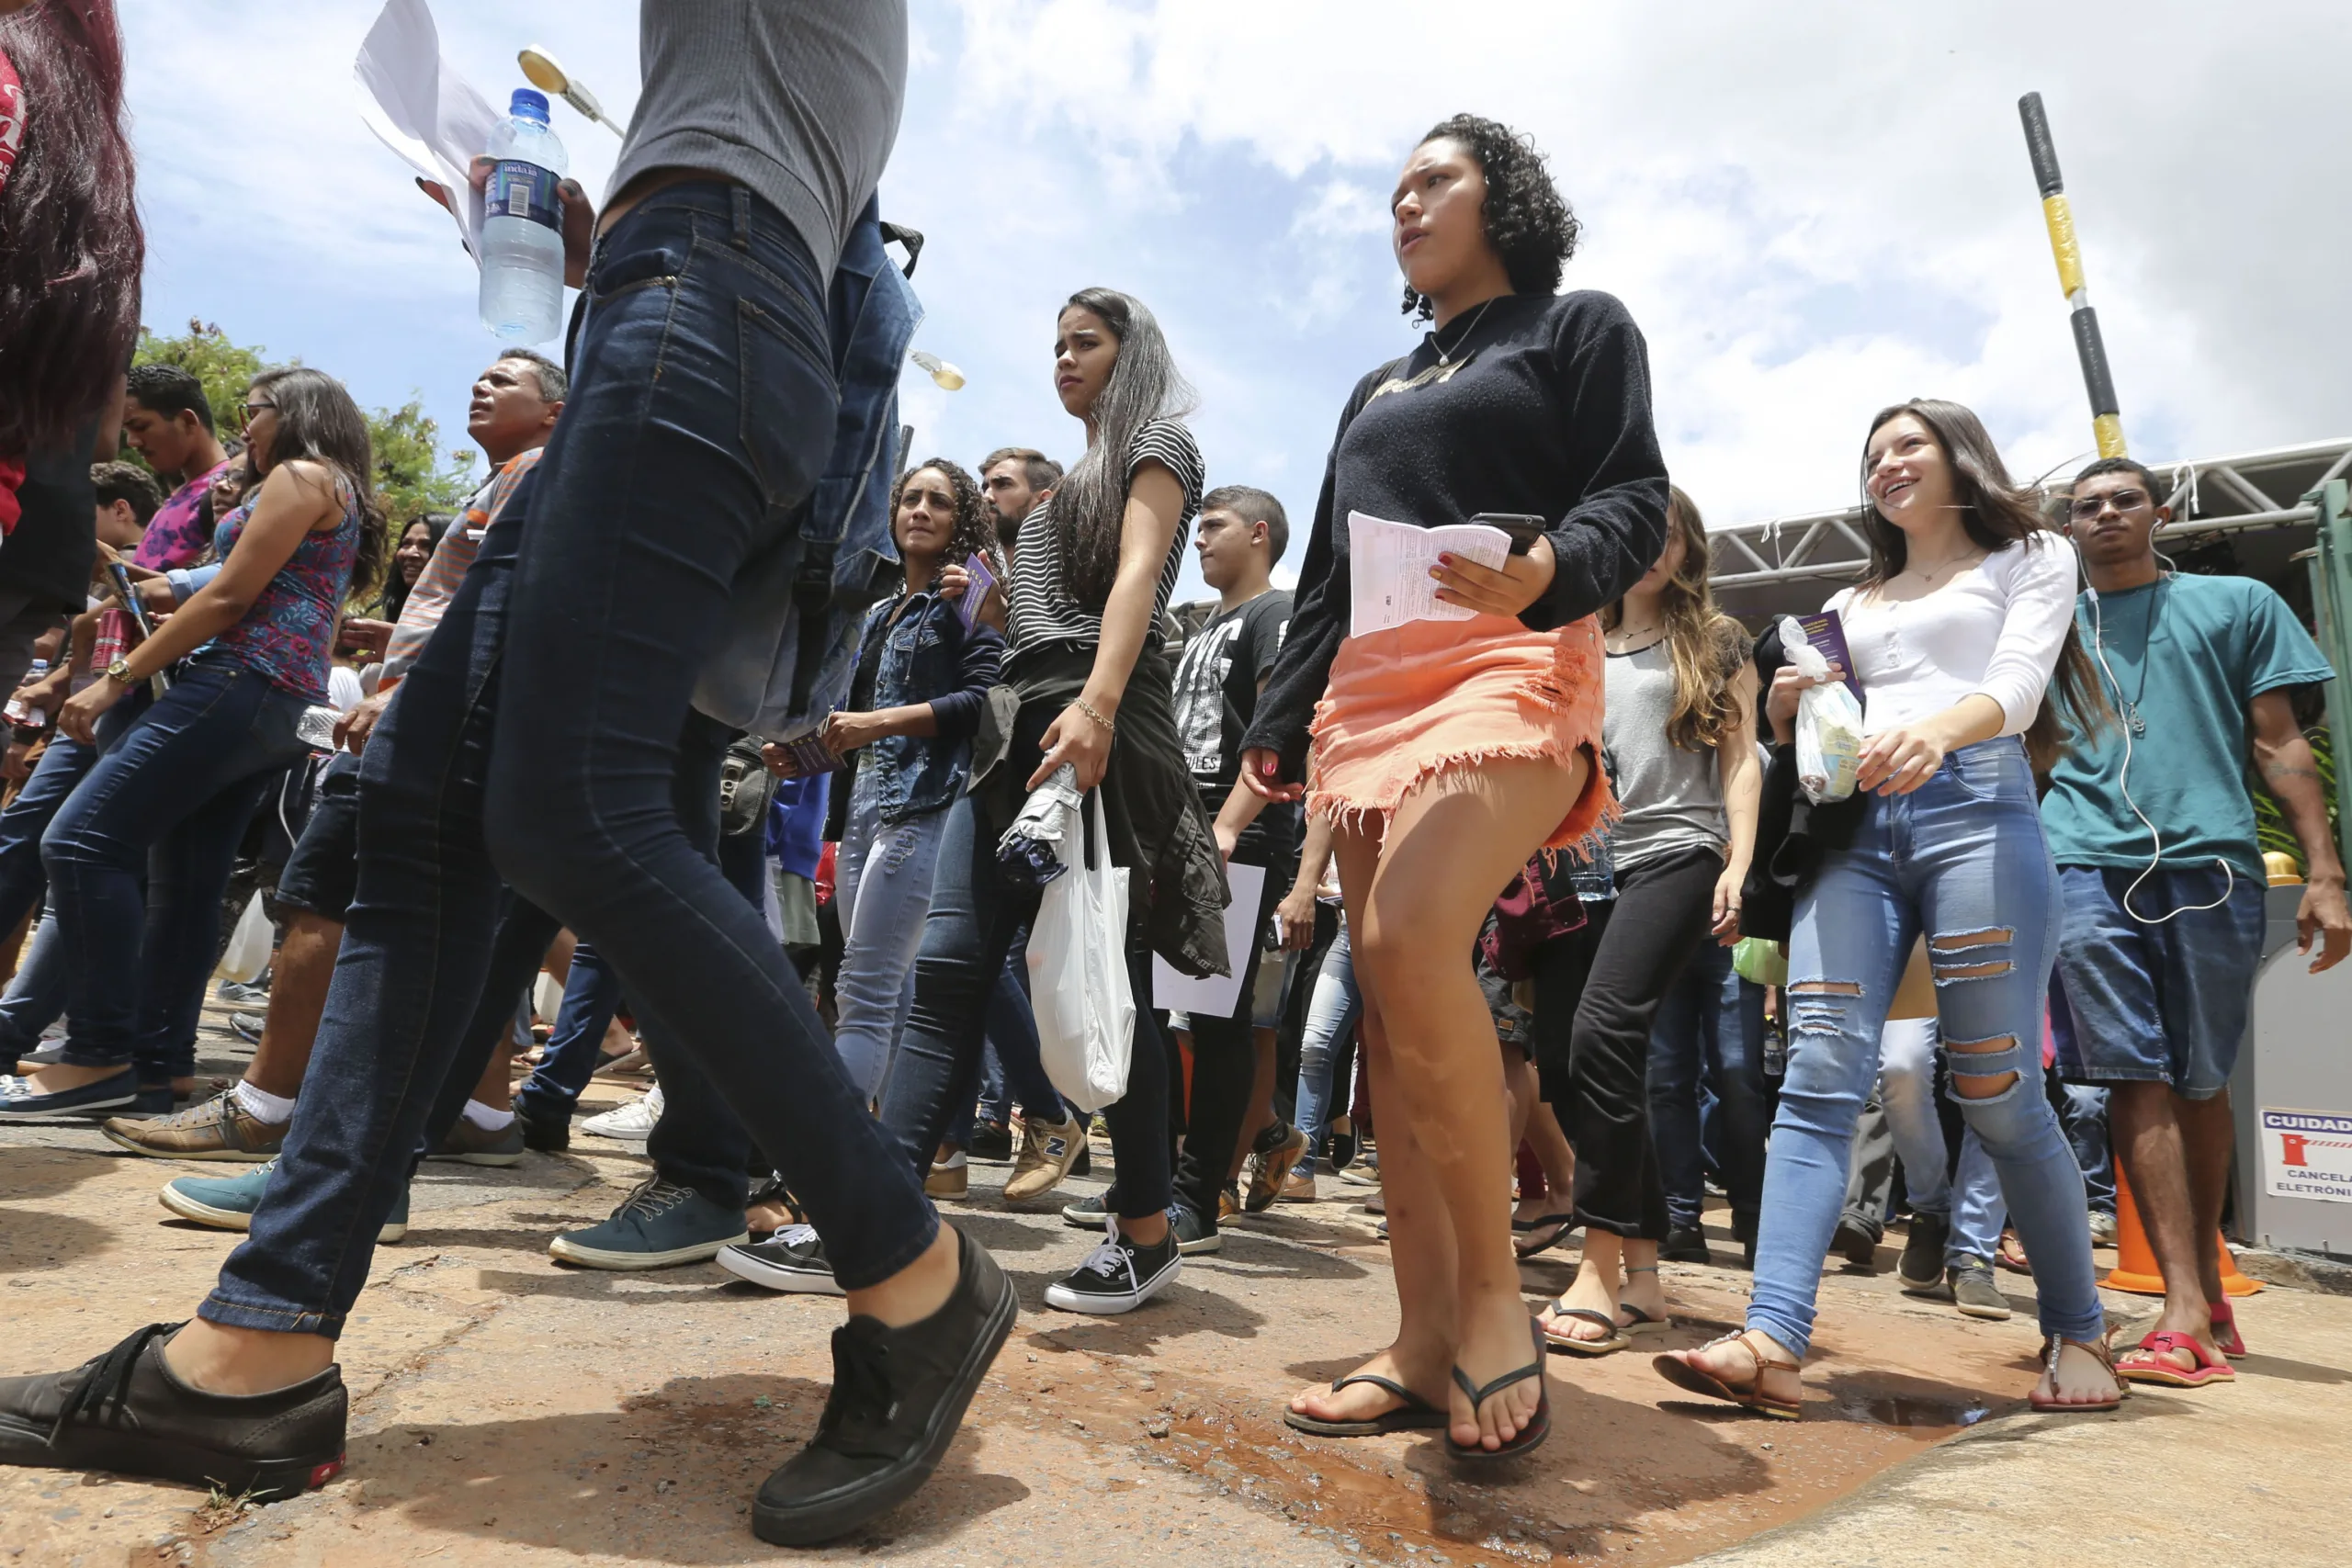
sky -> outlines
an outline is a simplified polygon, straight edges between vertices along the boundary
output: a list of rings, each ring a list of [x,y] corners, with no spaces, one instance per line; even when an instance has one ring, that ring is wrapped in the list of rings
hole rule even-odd
[[[1072,461],[1083,438],[1050,389],[1053,317],[1072,290],[1107,284],[1149,304],[1203,400],[1193,418],[1214,483],[1253,483],[1282,497],[1304,536],[1339,410],[1358,376],[1414,346],[1387,239],[1386,195],[1407,152],[1433,122],[1467,109],[1531,133],[1586,228],[1565,284],[1623,298],[1648,338],[1658,429],[1670,469],[1715,527],[1847,505],[1871,412],[1910,396],[1952,397],[1977,409],[2020,475],[2090,457],[2090,420],[2015,107],[2029,89],[2046,100],[2135,456],[2201,459],[2352,434],[2352,130],[2342,97],[2352,13],[2340,0],[1902,6],[1866,3],[1620,5],[1541,0],[911,0],[910,79],[882,210],[928,236],[915,284],[928,314],[916,344],[962,367],[969,384],[951,395],[911,372],[901,399],[919,452],[973,463],[996,446],[1029,445]],[[121,0],[148,252],[145,321],[170,333],[192,318],[339,376],[369,405],[420,399],[460,443],[468,386],[494,347],[474,313],[476,276],[450,222],[360,122],[351,61],[381,0],[258,6],[246,0]],[[515,50],[544,46],[624,121],[637,94],[636,7],[626,0],[442,0],[443,52],[494,103],[522,83]],[[618,139],[558,104],[573,173],[601,199]]]

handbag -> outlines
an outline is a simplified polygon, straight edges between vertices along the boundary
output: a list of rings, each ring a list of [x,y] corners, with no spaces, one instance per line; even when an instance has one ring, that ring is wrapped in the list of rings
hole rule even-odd
[[[1482,931],[1478,945],[1487,964],[1505,980],[1515,982],[1530,978],[1530,961],[1534,952],[1551,940],[1582,928],[1587,923],[1582,905],[1569,883],[1569,874],[1560,855],[1541,852],[1508,883],[1493,907],[1492,916]]]
[[[722,836],[741,836],[764,828],[779,781],[766,769],[760,740],[746,736],[732,742],[721,761],[719,778],[719,817]]]
[[[1081,1112],[1089,1114],[1122,1098],[1127,1086],[1136,1007],[1125,958],[1129,872],[1112,863],[1100,790],[1089,793],[1080,812],[1087,819],[1088,843],[1080,848],[1076,831],[1064,832],[1057,849],[1069,869],[1045,886],[1027,946],[1032,1001],[1042,1064],[1054,1087]]]

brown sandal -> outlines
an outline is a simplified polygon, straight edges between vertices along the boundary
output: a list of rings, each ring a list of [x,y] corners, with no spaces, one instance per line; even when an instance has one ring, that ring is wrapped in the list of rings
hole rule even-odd
[[[2104,1402],[2086,1404],[2046,1400],[2037,1393],[2030,1396],[2030,1404],[2034,1412],[2045,1414],[2086,1414],[2114,1412],[2131,1393],[2132,1383],[2116,1371],[2113,1351],[2106,1339],[2095,1342],[2049,1337],[2043,1341],[2042,1353],[2043,1363],[2054,1386],[2057,1375],[2057,1362],[2063,1345],[2072,1345],[2093,1355],[2107,1371],[2119,1392],[2114,1398]]]
[[[1746,1337],[1750,1331],[1739,1331],[1718,1337],[1697,1351],[1668,1351],[1652,1358],[1654,1369],[1668,1382],[1687,1391],[1727,1402],[1749,1411],[1780,1419],[1799,1419],[1801,1402],[1776,1398],[1763,1392],[1762,1379],[1769,1369],[1802,1372],[1800,1361],[1768,1359]],[[1756,1367],[1753,1380],[1745,1389],[1732,1386],[1692,1362],[1692,1356],[1728,1343],[1737,1345],[1748,1353]]]

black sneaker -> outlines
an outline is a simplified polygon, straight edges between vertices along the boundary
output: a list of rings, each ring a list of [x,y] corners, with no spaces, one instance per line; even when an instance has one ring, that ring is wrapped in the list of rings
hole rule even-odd
[[[1878,1241],[1864,1226],[1850,1218],[1841,1218],[1831,1240],[1831,1251],[1842,1257],[1849,1264],[1867,1268],[1874,1266]]]
[[[322,1484],[344,1467],[347,1396],[336,1365],[286,1389],[254,1396],[216,1395],[189,1388],[172,1375],[163,1360],[163,1346],[182,1325],[160,1324],[141,1328],[103,1356],[65,1372],[0,1379],[0,1463],[121,1473],[212,1486],[223,1495],[272,1502]]]
[[[756,1243],[730,1245],[721,1249],[715,1259],[720,1267],[741,1280],[776,1292],[842,1296],[846,1294],[834,1277],[821,1241],[812,1225],[792,1224]]]
[[[1171,1232],[1177,1239],[1179,1252],[1183,1255],[1212,1253],[1221,1250],[1224,1237],[1217,1223],[1179,1203],[1170,1207],[1170,1215]]]
[[[571,1114],[542,1113],[536,1111],[529,1100],[518,1096],[512,1104],[516,1122],[521,1128],[525,1147],[532,1152],[562,1153],[570,1149],[571,1120]]]
[[[1013,1157],[1013,1139],[1009,1124],[981,1120],[975,1123],[967,1151],[968,1159],[987,1163],[1010,1163]]]
[[[1661,1246],[1659,1256],[1665,1261],[1707,1264],[1713,1261],[1703,1230],[1698,1226],[1672,1227]]]
[[[948,1302],[928,1319],[895,1329],[868,1315],[854,1316],[832,1335],[834,1383],[809,1444],[767,1478],[756,1495],[753,1531],[763,1541],[785,1546],[812,1546],[847,1534],[920,1490],[949,1447],[978,1385],[1012,1326],[1019,1306],[1010,1281],[986,1251],[960,1233],[959,1278]]]
[[[1945,1282],[1945,1251],[1951,1229],[1946,1216],[1916,1213],[1911,1217],[1907,1237],[1896,1267],[1900,1287],[1908,1294],[1940,1295]]]
[[[1080,1199],[1064,1206],[1061,1212],[1065,1223],[1072,1227],[1088,1230],[1101,1230],[1108,1218],[1114,1189],[1106,1188],[1103,1191]]]
[[[1114,1314],[1133,1310],[1175,1280],[1182,1264],[1178,1232],[1173,1223],[1162,1242],[1153,1247],[1141,1247],[1119,1232],[1115,1220],[1107,1220],[1107,1239],[1091,1252],[1073,1273],[1047,1287],[1044,1298],[1049,1306],[1084,1314]]]

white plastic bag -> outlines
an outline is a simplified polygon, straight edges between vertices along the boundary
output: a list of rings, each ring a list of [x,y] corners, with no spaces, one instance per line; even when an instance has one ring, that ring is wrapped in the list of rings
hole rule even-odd
[[[264,905],[263,896],[257,891],[249,902],[232,931],[230,942],[215,971],[216,979],[249,984],[259,977],[268,965],[273,952],[273,928]]]
[[[1042,1065],[1054,1086],[1080,1111],[1089,1114],[1120,1099],[1126,1089],[1136,1008],[1125,957],[1128,901],[1128,871],[1112,866],[1099,792],[1093,792],[1085,806],[1094,863],[1091,868],[1073,831],[1064,837],[1058,850],[1069,869],[1045,886],[1026,951]]]
[[[1807,798],[1816,804],[1847,798],[1854,790],[1862,740],[1863,714],[1859,701],[1843,681],[1828,682],[1829,664],[1792,618],[1783,617],[1779,624],[1785,655],[1800,673],[1825,683],[1807,688],[1800,696],[1795,727],[1798,781]]]

